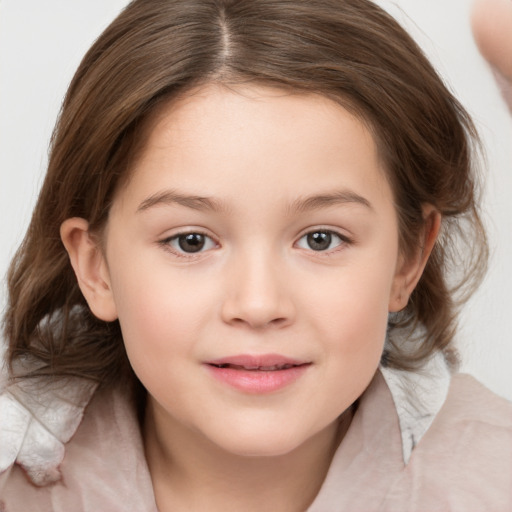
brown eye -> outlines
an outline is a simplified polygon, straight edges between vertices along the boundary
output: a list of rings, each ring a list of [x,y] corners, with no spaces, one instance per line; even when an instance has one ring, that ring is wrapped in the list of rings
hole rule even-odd
[[[318,230],[316,231],[311,231],[300,238],[297,244],[298,247],[318,252],[326,251],[334,249],[346,242],[350,242],[346,238],[332,231],[326,230]]]
[[[206,251],[215,248],[216,244],[212,238],[200,232],[190,232],[176,235],[163,240],[160,243],[165,246],[170,247],[172,251],[177,255],[193,254]]]
[[[205,236],[199,233],[190,233],[185,235],[181,235],[177,238],[180,249],[185,252],[192,253],[198,252],[204,248],[205,244]]]
[[[329,249],[332,241],[332,237],[331,233],[325,232],[316,232],[307,234],[307,244],[312,250],[319,251],[323,251]]]

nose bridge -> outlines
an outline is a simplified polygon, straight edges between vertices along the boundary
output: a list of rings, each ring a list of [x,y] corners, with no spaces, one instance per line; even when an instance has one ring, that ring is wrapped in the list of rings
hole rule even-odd
[[[229,284],[223,307],[223,316],[225,321],[232,323],[243,323],[255,328],[259,328],[272,325],[282,326],[292,321],[294,312],[293,303],[286,281],[283,262],[278,252],[270,247],[259,244],[255,246],[249,246],[235,255],[228,271],[229,275]]]

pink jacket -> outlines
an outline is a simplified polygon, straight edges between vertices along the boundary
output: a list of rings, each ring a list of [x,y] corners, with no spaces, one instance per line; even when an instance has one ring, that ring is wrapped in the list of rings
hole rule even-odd
[[[363,396],[347,433],[335,455],[324,484],[308,512],[350,511],[425,512],[508,512],[512,511],[512,405],[489,391],[470,376],[457,374],[448,381],[445,389],[434,384],[424,387],[426,399],[431,398],[430,411],[406,404],[408,396],[416,400],[415,389],[431,381],[419,381],[412,385],[405,372],[379,371]],[[3,431],[0,427],[0,512],[156,512],[151,480],[145,460],[139,427],[133,409],[119,392],[96,392],[80,420],[80,407],[70,415],[78,425],[67,425],[76,431],[71,440],[57,443],[65,447],[65,454],[46,453],[33,447],[15,463],[7,461],[8,447],[1,444]],[[57,419],[48,415],[45,430],[55,429]],[[80,398],[86,403],[93,390],[89,387]],[[3,406],[0,400],[0,421]],[[409,385],[412,392],[403,389]],[[24,450],[18,446],[18,455]]]

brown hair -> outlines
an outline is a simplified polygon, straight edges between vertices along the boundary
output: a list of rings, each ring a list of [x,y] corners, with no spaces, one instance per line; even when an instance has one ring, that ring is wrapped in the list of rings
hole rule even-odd
[[[99,230],[106,222],[112,197],[140,148],[142,128],[161,103],[206,82],[265,84],[324,95],[342,104],[367,122],[374,134],[394,192],[399,221],[402,251],[416,247],[423,224],[422,205],[429,203],[443,214],[442,231],[419,283],[404,311],[390,317],[386,363],[399,368],[415,367],[436,350],[448,351],[454,337],[457,305],[463,289],[471,290],[483,273],[487,257],[485,234],[477,210],[473,146],[477,138],[470,118],[443,83],[417,45],[393,18],[368,0],[134,0],[102,34],[84,58],[68,90],[51,143],[49,167],[28,232],[11,265],[8,277],[9,300],[4,329],[9,342],[8,359],[10,363],[32,357],[40,361],[36,373],[50,376],[79,375],[110,384],[129,368],[118,322],[106,323],[95,318],[87,307],[58,234],[62,221],[73,216],[88,219],[92,230]]]

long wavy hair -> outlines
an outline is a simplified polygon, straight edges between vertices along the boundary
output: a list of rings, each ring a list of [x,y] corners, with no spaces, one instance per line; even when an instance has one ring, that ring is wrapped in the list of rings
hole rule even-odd
[[[105,226],[114,193],[126,177],[141,146],[142,133],[148,118],[158,112],[166,102],[201,84],[216,82],[226,84],[260,84],[325,95],[365,120],[375,137],[394,195],[399,222],[400,247],[404,254],[416,248],[423,225],[422,204],[432,204],[442,215],[442,230],[422,277],[403,312],[390,316],[385,363],[398,368],[414,368],[436,351],[450,352],[456,327],[457,308],[480,281],[487,259],[486,237],[478,212],[478,179],[474,154],[479,142],[469,115],[452,95],[415,42],[391,16],[368,0],[133,0],[88,50],[70,85],[51,141],[49,167],[28,231],[10,266],[8,277],[9,302],[4,321],[4,333],[8,342],[8,359],[13,376],[19,376],[14,362],[35,359],[38,363],[23,375],[82,376],[109,386],[130,372],[118,322],[105,323],[94,317],[87,307],[59,236],[60,224],[69,217],[83,217],[94,231]]]

